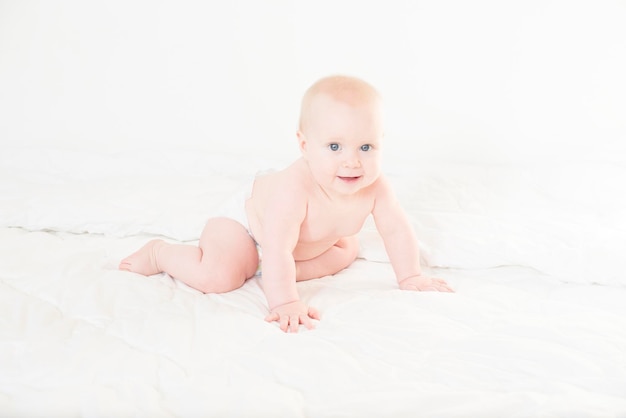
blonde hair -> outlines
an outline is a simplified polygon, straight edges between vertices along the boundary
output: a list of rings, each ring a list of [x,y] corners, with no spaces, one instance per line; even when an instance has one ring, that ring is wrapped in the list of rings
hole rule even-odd
[[[326,95],[333,99],[347,104],[351,106],[356,106],[365,103],[375,103],[381,100],[379,93],[373,86],[361,79],[355,77],[342,75],[334,75],[320,79],[307,89],[302,99],[301,104],[299,124],[299,130],[304,132],[309,122],[310,114],[310,110],[313,100],[320,95]]]

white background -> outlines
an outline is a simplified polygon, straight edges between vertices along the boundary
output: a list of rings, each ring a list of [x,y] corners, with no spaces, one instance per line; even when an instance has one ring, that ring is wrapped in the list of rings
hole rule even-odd
[[[104,151],[139,152],[143,149],[174,149],[296,156],[295,133],[300,95],[317,78],[338,72],[362,77],[377,86],[387,101],[387,158],[403,155],[417,161],[430,161],[505,164],[520,162],[626,162],[626,1],[618,1],[264,1],[64,1],[4,0],[0,2],[0,140],[3,145]]]
[[[82,0],[0,0],[0,339],[0,416],[189,416],[198,411],[217,416],[274,412],[273,416],[383,415],[466,416],[574,416],[624,416],[626,197],[626,1],[282,0],[278,1]],[[302,283],[301,296],[323,312],[317,332],[294,339],[259,323],[268,308],[256,279],[234,293],[198,297],[167,277],[147,279],[116,270],[120,259],[143,244],[146,233],[188,241],[196,239],[215,204],[228,201],[240,172],[255,172],[254,165],[298,155],[295,134],[300,96],[314,80],[332,73],[354,74],[374,83],[386,99],[388,121],[386,167],[414,224],[425,261],[458,290],[453,298],[395,292],[390,265],[359,261],[335,279]],[[366,226],[359,255],[366,260],[386,261],[382,245]],[[574,284],[558,286],[551,278]]]

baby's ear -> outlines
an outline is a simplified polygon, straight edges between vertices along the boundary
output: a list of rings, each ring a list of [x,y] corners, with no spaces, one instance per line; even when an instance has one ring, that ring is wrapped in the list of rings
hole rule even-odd
[[[299,130],[297,132],[298,143],[300,150],[303,155],[306,153],[306,149],[307,143],[305,135]]]

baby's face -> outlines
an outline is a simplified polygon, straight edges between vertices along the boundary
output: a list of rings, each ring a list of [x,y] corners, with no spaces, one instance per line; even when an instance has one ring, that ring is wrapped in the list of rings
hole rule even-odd
[[[372,184],[380,175],[380,148],[383,135],[382,118],[378,103],[366,103],[355,105],[349,105],[325,95],[320,95],[314,99],[311,108],[310,122],[305,133],[299,133],[301,149],[317,182],[327,191],[343,195],[352,194]]]

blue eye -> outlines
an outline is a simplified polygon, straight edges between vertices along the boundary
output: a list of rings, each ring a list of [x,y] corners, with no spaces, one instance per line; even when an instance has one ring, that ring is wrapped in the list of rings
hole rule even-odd
[[[329,146],[329,149],[332,151],[338,151],[340,148],[339,144],[335,143],[331,143]]]
[[[367,144],[360,146],[361,151],[365,151],[365,152],[370,150],[371,149],[371,145]]]

